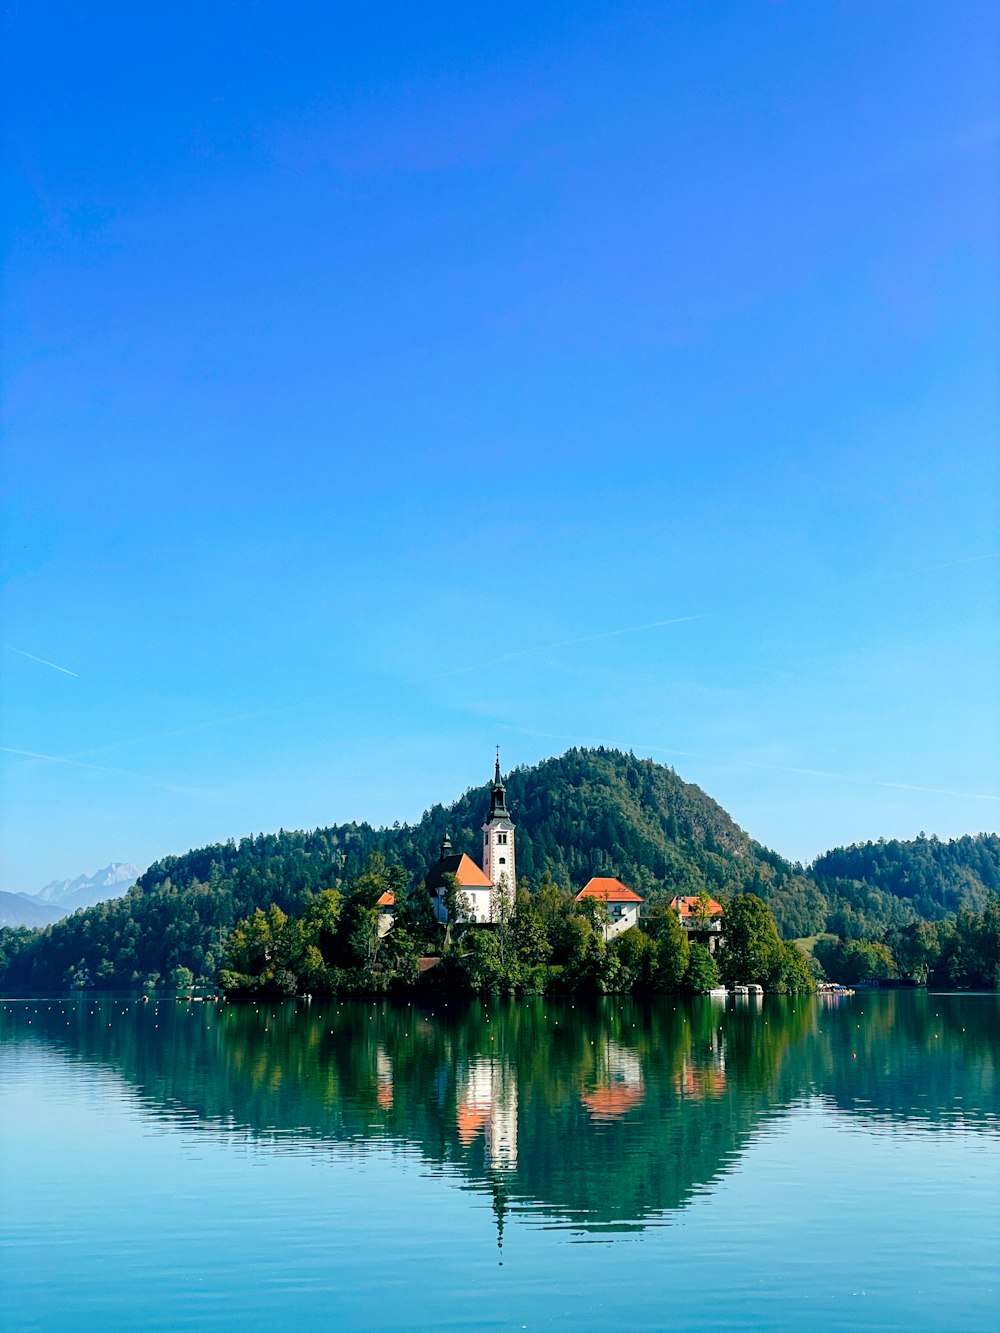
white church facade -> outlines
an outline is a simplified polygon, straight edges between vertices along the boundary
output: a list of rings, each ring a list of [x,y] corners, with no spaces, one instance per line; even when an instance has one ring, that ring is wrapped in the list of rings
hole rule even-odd
[[[506,789],[501,775],[498,753],[491,787],[489,816],[483,826],[482,867],[477,866],[467,854],[454,854],[447,833],[442,843],[440,857],[428,874],[427,883],[437,921],[444,923],[449,920],[446,876],[454,876],[459,907],[456,916],[458,921],[473,924],[494,924],[512,908],[516,884],[515,827],[506,805]]]

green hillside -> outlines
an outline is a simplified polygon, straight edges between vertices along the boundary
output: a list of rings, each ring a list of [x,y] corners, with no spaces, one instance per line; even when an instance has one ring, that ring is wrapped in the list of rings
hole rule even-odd
[[[651,903],[679,893],[706,891],[719,898],[750,890],[768,903],[785,938],[805,937],[827,929],[844,938],[878,938],[923,916],[935,920],[964,904],[979,908],[1000,881],[1000,838],[989,834],[945,844],[932,839],[837,849],[806,871],[753,841],[707,793],[655,762],[604,749],[577,749],[509,775],[508,802],[516,820],[519,880],[534,889],[546,874],[564,888],[579,888],[593,874],[614,874],[634,887]],[[365,824],[343,824],[308,832],[279,831],[206,847],[155,862],[123,898],[90,907],[42,930],[0,930],[0,986],[38,988],[88,984],[108,988],[167,982],[178,966],[211,981],[222,962],[228,931],[256,908],[275,904],[290,915],[299,915],[319,891],[353,884],[374,852],[403,868],[412,886],[420,884],[448,831],[455,848],[479,860],[482,822],[490,801],[485,782],[449,806],[433,806],[416,824],[377,829]]]
[[[831,904],[829,930],[844,937],[862,938],[872,933],[871,927],[899,924],[918,918],[934,921],[943,919],[963,908],[980,911],[1000,889],[1000,835],[984,833],[943,842],[935,837],[922,836],[910,841],[881,840],[834,849],[817,859],[812,868],[813,876]]]

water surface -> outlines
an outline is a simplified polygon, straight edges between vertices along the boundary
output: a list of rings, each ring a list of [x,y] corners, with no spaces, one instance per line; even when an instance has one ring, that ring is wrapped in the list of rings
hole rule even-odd
[[[695,1000],[404,1004],[320,1001],[236,1005],[104,997],[0,1002],[1,1327],[9,1330],[531,1328],[998,1330],[1000,1326],[1000,997],[887,992],[842,999]]]

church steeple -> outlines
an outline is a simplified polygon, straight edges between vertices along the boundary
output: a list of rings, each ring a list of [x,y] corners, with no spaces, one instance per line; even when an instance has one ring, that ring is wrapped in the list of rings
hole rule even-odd
[[[506,788],[500,771],[499,752],[497,748],[494,776],[491,786],[489,815],[483,827],[483,870],[493,886],[493,898],[490,917],[491,921],[501,920],[513,904],[516,880],[514,837],[514,825],[506,804]]]
[[[506,807],[506,792],[500,770],[499,753],[499,747],[497,747],[494,778],[491,790],[490,820],[499,817],[509,817]]]

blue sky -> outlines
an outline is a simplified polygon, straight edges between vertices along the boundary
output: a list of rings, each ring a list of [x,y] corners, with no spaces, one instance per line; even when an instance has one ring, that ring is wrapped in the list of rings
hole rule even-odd
[[[408,820],[487,776],[497,741],[507,768],[589,742],[635,748],[699,783],[757,838],[799,859],[859,838],[996,829],[1000,810],[1000,366],[999,16],[995,4],[812,3],[414,6],[38,4],[12,10],[6,31],[2,685],[3,889],[28,889],[120,858],[139,861],[246,832],[356,820]]]

